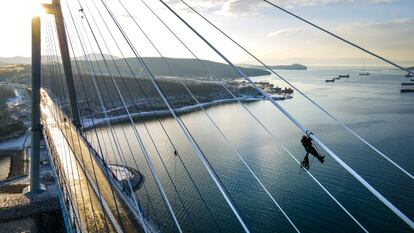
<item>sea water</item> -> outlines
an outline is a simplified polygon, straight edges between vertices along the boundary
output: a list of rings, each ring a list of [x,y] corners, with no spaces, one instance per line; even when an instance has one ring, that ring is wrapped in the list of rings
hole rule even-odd
[[[304,133],[295,126],[268,101],[258,101],[244,105],[278,138],[272,138],[238,103],[209,107],[208,112],[231,143],[227,143],[202,111],[181,115],[182,119],[220,179],[249,229],[253,232],[296,232],[291,225],[236,155],[235,150],[242,156],[273,197],[301,232],[362,232],[358,225],[305,173],[281,146],[285,146],[300,162],[306,153],[300,143],[300,139]],[[401,82],[407,81],[403,73],[387,69],[372,69],[369,76],[358,76],[359,70],[351,68],[331,68],[312,67],[305,71],[278,71],[301,90],[410,173],[414,174],[414,93],[400,94]],[[135,124],[138,130],[179,222],[185,232],[243,232],[240,224],[173,118],[163,118],[162,122],[177,150],[180,157],[174,155],[174,150],[156,119]],[[323,141],[329,148],[409,217],[414,220],[414,184],[412,180],[328,117],[295,91],[292,99],[278,102],[290,113]],[[311,157],[310,171],[333,196],[370,232],[410,232],[410,228],[365,188],[322,149],[317,147],[326,158],[323,164]],[[136,167],[145,177],[144,185],[135,193],[146,215],[164,232],[175,232],[175,226],[151,174],[130,124],[125,123],[113,126],[122,146],[119,151],[126,157],[129,166]],[[114,161],[117,153],[112,144],[109,129],[105,127],[88,132],[89,140],[97,147],[95,132],[100,135],[102,150]],[[281,87],[287,86],[273,76],[263,76],[254,79],[269,81]],[[340,74],[350,74],[350,78],[343,78],[333,83],[325,83],[326,79],[335,78]],[[146,124],[157,147],[152,146],[151,138],[146,132]]]

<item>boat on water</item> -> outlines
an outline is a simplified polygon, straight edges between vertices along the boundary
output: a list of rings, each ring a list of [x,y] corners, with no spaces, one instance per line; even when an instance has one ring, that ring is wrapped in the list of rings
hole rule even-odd
[[[335,79],[327,79],[329,80],[325,80],[325,82],[335,82]]]
[[[351,76],[348,74],[344,75],[338,75],[338,79],[341,78],[348,78]]]
[[[410,82],[406,83],[401,83],[402,86],[407,86],[414,85],[414,82]]]
[[[405,93],[414,92],[414,89],[401,89],[401,93]]]
[[[408,73],[403,77],[414,77],[414,75],[410,74],[412,73]]]
[[[362,72],[359,73],[359,76],[369,76],[370,74],[370,73],[366,71],[365,60],[363,62],[363,67]]]

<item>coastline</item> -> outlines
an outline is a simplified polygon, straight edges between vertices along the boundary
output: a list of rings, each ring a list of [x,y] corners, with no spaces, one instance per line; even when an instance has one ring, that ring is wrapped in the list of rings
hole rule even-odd
[[[175,109],[176,113],[180,114],[184,114],[194,112],[201,110],[200,106],[206,108],[210,107],[225,104],[237,102],[236,99],[221,99],[194,105],[185,106],[180,108]],[[163,110],[150,111],[146,112],[132,113],[131,116],[134,119],[139,119],[146,118],[148,119],[155,118],[157,115],[161,117],[165,117],[170,115],[170,111],[167,109]],[[83,118],[83,131],[86,131],[106,125],[107,123],[105,118],[94,118],[93,120],[90,118]],[[129,116],[125,114],[123,115],[108,117],[111,124],[117,124],[125,122],[129,120]],[[242,102],[253,102],[263,100],[265,100],[264,97],[244,96],[237,99]],[[273,99],[276,100],[284,100],[291,99],[293,96],[274,96]],[[109,113],[112,110],[108,110]]]

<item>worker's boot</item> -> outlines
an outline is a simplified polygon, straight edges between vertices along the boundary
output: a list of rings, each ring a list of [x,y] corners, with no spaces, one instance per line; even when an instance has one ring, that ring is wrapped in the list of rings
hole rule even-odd
[[[319,156],[318,159],[321,163],[324,163],[324,160],[325,156]]]

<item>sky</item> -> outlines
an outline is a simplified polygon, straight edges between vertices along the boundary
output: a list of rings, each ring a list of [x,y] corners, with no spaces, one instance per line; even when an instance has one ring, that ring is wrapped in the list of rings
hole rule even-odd
[[[197,9],[209,19],[260,58],[271,64],[286,64],[296,62],[309,64],[353,64],[373,61],[369,56],[303,23],[281,11],[271,7],[260,0],[187,0],[188,3]],[[407,65],[414,64],[414,0],[271,0],[275,3],[321,26],[394,61]],[[135,19],[166,57],[192,57],[144,6],[140,0],[122,0],[123,5],[134,15],[132,20],[117,0],[106,1],[142,56],[157,56],[156,52],[147,41],[134,23]],[[0,57],[23,56],[30,56],[30,22],[34,8],[33,0],[0,0],[0,27],[2,31],[0,38]],[[182,4],[179,0],[168,0],[170,5],[214,45],[235,63],[252,63],[252,59],[214,30]],[[220,61],[219,57],[193,34],[158,1],[152,0],[145,0],[190,47],[202,58]],[[98,7],[105,16],[105,9],[99,0],[95,0],[97,8],[89,1],[82,0],[86,15],[97,19],[96,30],[102,30],[103,37],[110,38],[110,34],[99,20]],[[125,56],[133,56],[132,52],[122,38],[107,14],[106,19]],[[61,0],[66,20],[69,21],[69,8],[76,18],[81,24],[78,1],[71,1],[71,7],[66,9],[66,1]],[[104,52],[120,56],[121,54],[116,48],[115,42],[107,40],[108,49],[102,48]],[[73,25],[68,22],[69,35],[75,37]],[[90,52],[99,52],[98,46],[91,46]],[[45,22],[51,17],[43,17]],[[47,31],[44,26],[42,35]]]

